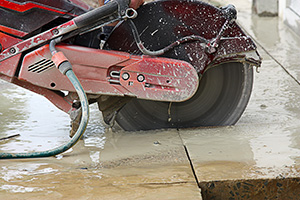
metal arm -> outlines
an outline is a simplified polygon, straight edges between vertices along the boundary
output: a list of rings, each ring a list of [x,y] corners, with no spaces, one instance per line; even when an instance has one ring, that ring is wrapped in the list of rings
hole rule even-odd
[[[0,54],[0,62],[15,55],[23,52],[40,45],[48,43],[51,40],[61,36],[65,36],[61,39],[63,40],[96,26],[102,25],[126,18],[127,14],[127,10],[129,6],[130,0],[113,0],[105,5],[97,8],[77,17],[76,17],[69,21],[65,23],[32,37],[8,48],[3,50]]]

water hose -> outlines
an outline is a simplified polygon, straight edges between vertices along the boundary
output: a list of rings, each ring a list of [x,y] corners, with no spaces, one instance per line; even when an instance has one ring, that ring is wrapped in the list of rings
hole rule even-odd
[[[77,93],[81,103],[82,114],[80,124],[75,134],[69,142],[56,148],[49,150],[39,152],[17,153],[0,153],[0,159],[8,159],[29,158],[35,158],[55,156],[55,155],[60,154],[66,151],[76,144],[82,136],[86,128],[88,122],[89,116],[89,105],[88,100],[83,88],[80,83],[78,79],[74,73],[71,64],[67,61],[61,63],[61,67],[59,67],[60,71],[67,76],[70,81],[75,89]],[[59,39],[55,40],[52,40],[50,44],[50,50],[52,54],[53,54],[57,53],[54,46],[59,40]]]
[[[187,42],[196,41],[200,41],[201,43],[208,44],[208,40],[207,40],[203,37],[195,35],[186,36],[179,39],[165,47],[161,49],[152,51],[152,50],[147,49],[143,44],[143,43],[140,38],[140,35],[134,23],[130,18],[129,21],[129,25],[133,34],[135,42],[136,42],[137,46],[142,53],[146,55],[154,56],[158,56],[162,55],[168,51],[169,51],[175,47]]]

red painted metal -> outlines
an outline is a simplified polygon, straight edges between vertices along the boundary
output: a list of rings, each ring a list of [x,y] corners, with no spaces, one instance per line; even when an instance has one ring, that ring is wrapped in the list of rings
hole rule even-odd
[[[0,28],[1,32],[7,33],[14,36],[21,38],[25,37],[31,34],[38,34],[42,30],[48,29],[55,26],[59,24],[70,20],[74,17],[85,13],[92,9],[87,4],[79,0],[14,0],[0,0]]]
[[[21,55],[20,54],[12,57],[1,62],[0,63],[0,75],[1,73],[7,76],[12,77],[14,76],[17,69],[18,63],[19,63],[19,59]],[[0,43],[2,47],[2,49],[5,49],[17,43],[22,41],[22,40],[12,37],[6,34],[0,32]],[[0,56],[1,58],[1,54]]]
[[[51,102],[57,107],[63,111],[67,113],[71,113],[70,112],[75,109],[72,106],[72,99],[69,99],[68,96],[64,97],[65,96],[60,95],[54,91],[34,85],[28,82],[22,81],[16,78],[13,78],[11,82],[19,86],[24,88],[41,95],[48,99]]]
[[[189,63],[177,60],[172,59],[160,58],[156,58],[148,57],[144,56],[143,59],[126,67],[122,68],[121,73],[121,78],[125,72],[128,77],[129,74],[129,79],[125,81],[122,77],[120,80],[121,85],[129,91],[136,95],[139,98],[144,99],[148,99],[160,101],[169,101],[178,102],[189,99],[195,93],[198,86],[198,75],[196,71]]]
[[[203,45],[198,42],[183,44],[182,53],[187,55],[187,62],[178,60],[134,55],[118,51],[108,51],[88,48],[71,45],[58,45],[57,49],[65,54],[73,66],[74,71],[86,92],[90,94],[121,96],[128,96],[157,101],[183,101],[188,99],[196,92],[198,85],[198,76],[197,71],[201,73],[210,66],[225,62],[246,59],[245,52],[255,51],[256,47],[253,42],[234,22],[225,32],[216,53],[212,54],[205,52]],[[72,103],[76,96],[72,98],[73,87],[67,78],[60,73],[51,59],[48,43],[51,39],[56,38],[78,28],[73,19],[65,23],[25,40],[15,38],[5,33],[23,37],[27,32],[0,24],[0,43],[2,47],[0,54],[0,78],[4,79],[44,96],[60,109],[69,113],[72,109]],[[178,38],[191,35],[198,35],[210,40],[216,37],[225,21],[220,10],[198,1],[185,1],[176,0],[172,1],[161,1],[154,10],[168,17],[162,18],[170,20],[168,29],[171,41]],[[45,0],[44,4],[40,4],[40,0],[34,0],[30,2],[22,0],[8,1],[4,0],[0,2],[0,7],[26,13],[35,9],[40,9],[61,15],[71,15],[68,10],[59,9],[59,5],[53,7],[53,1]],[[123,27],[113,32],[112,38],[119,38],[114,42],[118,48],[128,50],[128,45],[134,43],[132,38],[128,37],[131,31]],[[148,18],[159,23],[159,15],[146,13],[146,17],[136,18],[138,25],[147,26],[153,25],[154,29],[143,29],[142,37],[148,34],[166,34],[165,31],[154,32],[158,25],[151,22]],[[149,46],[158,44],[165,46],[164,42],[168,45],[170,41],[156,41],[156,37],[146,37]],[[84,9],[89,9],[78,0],[70,0]],[[67,97],[58,91],[70,91]],[[64,6],[68,1],[59,0]],[[176,55],[166,55],[176,59]],[[53,20],[58,16],[53,14]],[[139,15],[143,16],[141,9]],[[126,35],[126,41],[122,35]],[[40,46],[39,49],[31,50]],[[133,49],[134,54],[137,49]],[[21,55],[23,60],[20,61]],[[143,23],[146,19],[147,23]]]
[[[8,27],[1,25],[0,26],[0,31],[3,32],[7,33],[11,35],[15,35],[19,37],[23,37],[28,33],[26,33],[22,31],[18,30]]]
[[[15,56],[5,60],[1,62],[0,63],[0,75],[1,73],[3,74],[10,77],[14,77],[16,72],[21,55],[22,54],[19,54]]]
[[[74,21],[70,19],[70,21],[51,29],[40,34],[32,37],[28,39],[11,46],[8,47],[10,48],[6,48],[1,52],[0,57],[0,62],[17,54],[25,51],[37,46],[54,38],[69,32],[76,29],[77,27]]]
[[[58,108],[67,113],[71,113],[70,112],[75,109],[72,106],[73,100],[78,98],[75,95],[74,97],[71,95],[65,96],[61,95],[55,91],[54,91],[44,88],[37,86],[25,81],[22,81],[18,79],[15,77],[10,77],[0,73],[0,79],[7,81],[24,88],[41,95],[48,99],[51,102]]]
[[[161,49],[169,45],[179,39],[187,36],[196,35],[204,38],[211,42],[217,37],[222,27],[226,21],[221,9],[201,1],[187,0],[160,0],[148,3],[139,9],[139,16],[133,20],[136,26],[143,44],[151,50],[156,50]],[[229,24],[220,39],[221,39],[215,53],[208,53],[206,50],[206,44],[196,41],[184,43],[161,56],[177,59],[179,57],[192,64],[199,73],[203,74],[208,68],[220,63],[229,61],[228,56],[232,57],[231,61],[243,62],[246,60],[251,60],[250,65],[260,66],[261,62],[259,57],[257,56],[252,59],[252,55],[255,55],[256,50],[256,46],[251,38],[243,32],[243,30],[234,22]],[[135,44],[133,34],[128,22],[124,22],[116,28],[110,36],[106,44],[109,49],[124,51],[134,54],[140,54],[139,48]],[[251,52],[251,57],[246,54]]]
[[[7,49],[12,46],[22,41],[22,40],[11,36],[3,33],[1,31],[2,30],[0,26],[0,42],[0,43],[2,47],[2,52],[0,52],[1,54],[5,48],[6,49]]]
[[[24,14],[25,13],[29,13],[34,10],[38,10],[39,9],[47,12],[51,12],[56,13],[60,15],[64,15],[77,16],[82,14],[92,9],[91,8],[90,6],[84,2],[79,0],[1,0],[0,3],[0,7],[7,9],[5,10],[10,10]]]
[[[186,100],[192,96],[196,90],[198,85],[198,75],[192,66],[186,62],[177,60],[162,58],[153,58],[145,56],[133,56],[127,53],[112,51],[99,50],[76,46],[68,45],[58,45],[57,49],[65,54],[73,66],[74,71],[84,88],[88,94],[102,94],[118,96],[123,96],[125,95],[145,99],[161,101],[181,101]],[[74,91],[73,87],[66,77],[62,75],[52,62],[50,52],[47,45],[30,53],[24,57],[23,64],[19,76],[20,80],[26,81],[38,86],[54,90]],[[130,75],[130,79],[126,81],[119,77],[125,72]],[[141,74],[144,76],[145,80],[141,82],[137,81],[137,76]],[[112,75],[116,72],[116,76]]]
[[[6,8],[7,9],[11,9],[17,12],[24,12],[28,11],[32,9],[40,8],[41,9],[50,11],[55,12],[62,14],[65,14],[65,12],[58,9],[54,9],[53,7],[46,6],[34,3],[27,1],[29,2],[19,3],[13,2],[11,1],[3,0],[1,1],[0,2],[0,7]]]
[[[185,0],[168,0],[164,1],[161,1],[162,8],[167,14],[182,22],[171,28],[172,33],[180,33],[180,35],[185,36],[195,34],[213,41],[218,35],[222,27],[227,22],[221,9],[201,1]],[[239,62],[243,62],[247,57],[246,52],[255,52],[257,48],[252,39],[247,35],[244,32],[235,22],[231,22],[226,28],[221,37],[220,44],[219,44],[215,53],[211,54],[206,53],[204,48],[198,43],[191,44],[186,46],[186,52],[189,56],[189,62],[193,64],[197,69],[198,72],[203,73],[207,68],[211,67],[217,63],[228,62],[227,56],[231,54],[231,58],[236,60],[243,55],[243,59],[240,59]],[[257,62],[251,63],[258,66],[262,63],[258,59]]]

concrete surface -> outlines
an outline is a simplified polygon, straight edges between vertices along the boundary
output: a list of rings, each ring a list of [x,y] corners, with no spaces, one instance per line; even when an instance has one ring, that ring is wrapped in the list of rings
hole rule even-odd
[[[300,39],[284,25],[279,23],[277,18],[261,18],[251,15],[251,2],[232,0],[230,1],[218,1],[223,4],[230,3],[235,4],[238,10],[238,21],[247,32],[256,40],[259,52],[263,58],[263,63],[259,73],[255,73],[255,81],[252,96],[248,106],[242,118],[235,126],[192,131],[180,130],[183,140],[188,148],[200,180],[207,180],[239,178],[274,178],[281,175],[288,176],[298,176],[300,152],[299,149],[300,136],[299,111],[299,100],[300,90],[299,86],[300,74],[300,58],[298,54],[300,47]],[[215,167],[215,171],[210,169]]]
[[[300,37],[300,1],[296,0],[279,0],[279,15],[289,27],[293,29],[295,33],[299,35]]]
[[[255,12],[256,13],[260,16],[277,16],[278,14],[278,0],[252,0],[253,4],[252,7]]]
[[[264,60],[260,73],[256,73],[252,97],[246,111],[236,126],[178,130],[164,130],[130,133],[117,129],[113,130],[103,127],[96,107],[92,106],[90,123],[83,139],[71,150],[62,155],[50,158],[19,160],[0,160],[0,199],[142,199],[201,199],[200,186],[203,194],[203,199],[240,199],[243,192],[248,194],[242,199],[257,199],[264,197],[283,199],[287,197],[295,199],[300,196],[293,189],[299,188],[300,154],[300,125],[298,120],[300,116],[300,89],[299,85],[300,75],[300,39],[276,18],[260,18],[251,15],[251,1],[229,0],[219,0],[220,4],[234,3],[239,10],[238,21],[257,42],[260,53]],[[54,107],[43,98],[32,93],[0,81],[1,92],[0,97],[0,137],[20,133],[21,137],[0,142],[0,151],[30,151],[47,149],[60,144],[68,140],[69,118]],[[218,189],[216,193],[211,192]]]

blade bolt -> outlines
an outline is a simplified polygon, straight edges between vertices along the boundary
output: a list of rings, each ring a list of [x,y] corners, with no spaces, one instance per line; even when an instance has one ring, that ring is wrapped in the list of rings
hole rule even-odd
[[[137,76],[137,80],[140,82],[143,82],[145,79],[144,75],[141,74]]]
[[[129,79],[130,77],[130,75],[126,72],[122,74],[123,81],[124,79],[125,81]]]

